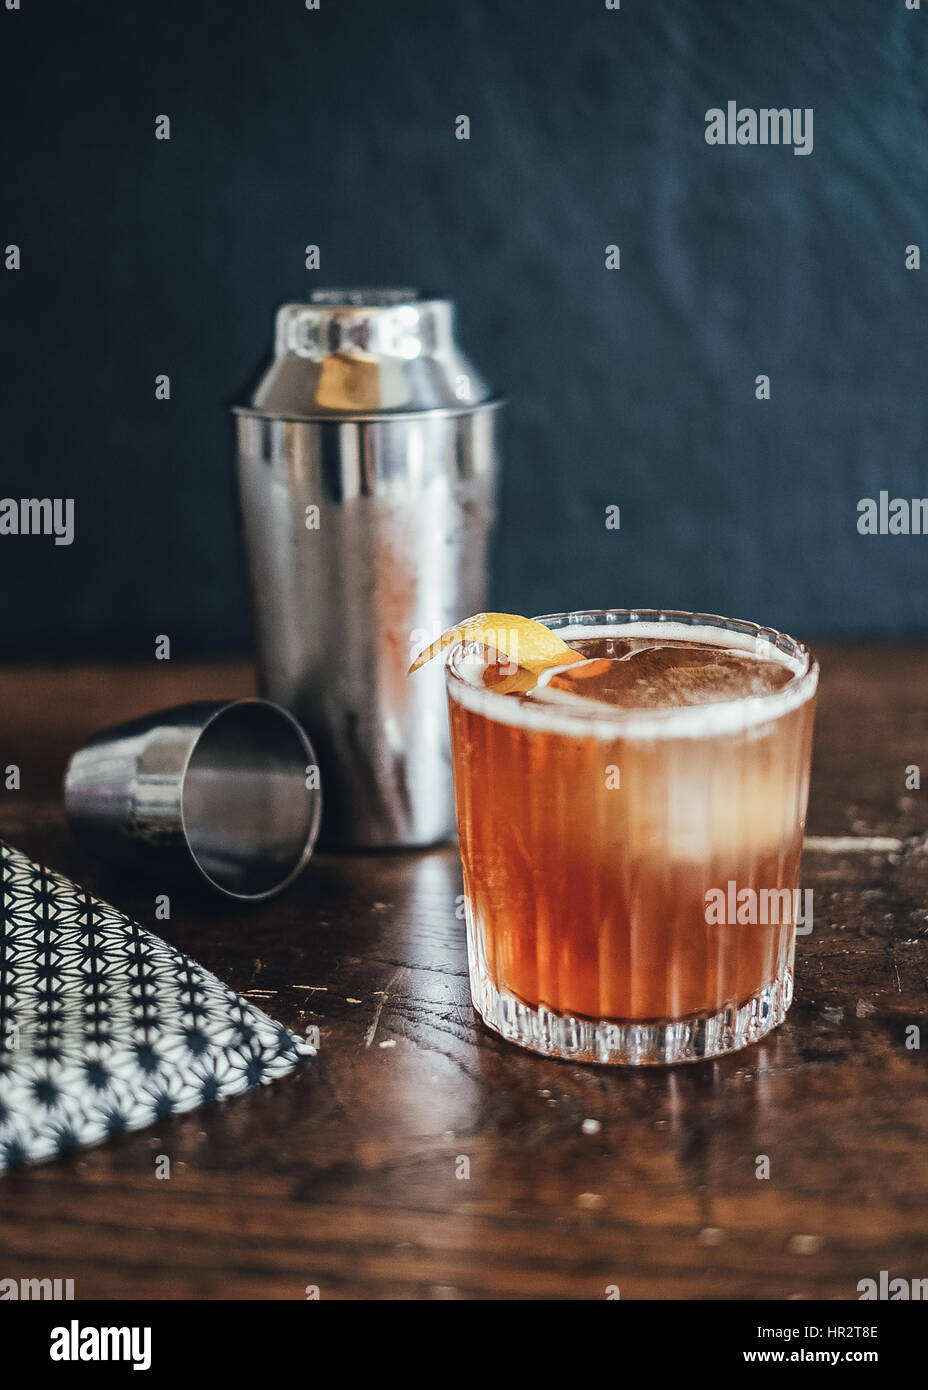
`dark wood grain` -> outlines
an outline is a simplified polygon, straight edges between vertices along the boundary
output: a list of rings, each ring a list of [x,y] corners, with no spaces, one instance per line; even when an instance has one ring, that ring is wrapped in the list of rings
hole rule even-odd
[[[797,997],[786,1023],[764,1043],[720,1062],[642,1071],[575,1066],[526,1054],[479,1027],[469,1004],[463,928],[453,909],[460,884],[456,849],[357,857],[318,856],[290,894],[265,906],[240,909],[195,890],[173,890],[171,922],[154,920],[154,894],[166,889],[83,857],[67,836],[58,793],[68,751],[99,726],[178,700],[249,692],[252,678],[244,667],[18,669],[0,672],[1,762],[22,765],[22,790],[0,792],[0,835],[175,941],[289,1027],[321,1029],[321,1055],[297,1074],[249,1095],[0,1180],[0,1276],[74,1278],[77,1298],[302,1298],[311,1284],[326,1298],[602,1298],[607,1285],[619,1284],[623,1298],[857,1298],[857,1281],[883,1270],[911,1278],[928,1276],[928,864],[924,792],[905,790],[905,766],[928,766],[928,651],[874,647],[825,653],[809,831],[813,837],[882,837],[901,842],[891,847],[807,850],[802,883],[815,892],[815,931],[798,944]],[[905,1028],[914,1022],[925,1035],[921,1052],[905,1049]],[[173,1160],[170,1181],[154,1176],[159,1153]],[[770,1180],[754,1176],[760,1154],[770,1156]],[[469,1159],[469,1179],[455,1177],[458,1156]]]

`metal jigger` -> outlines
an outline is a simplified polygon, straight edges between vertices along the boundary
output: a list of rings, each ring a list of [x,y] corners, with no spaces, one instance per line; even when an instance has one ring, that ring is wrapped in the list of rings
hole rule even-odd
[[[190,703],[100,732],[72,756],[65,775],[64,796],[69,823],[78,840],[104,857],[147,872],[175,874],[193,869],[218,890],[236,899],[261,900],[279,892],[294,880],[308,862],[317,836],[322,802],[313,747],[301,727],[286,710],[265,700]]]

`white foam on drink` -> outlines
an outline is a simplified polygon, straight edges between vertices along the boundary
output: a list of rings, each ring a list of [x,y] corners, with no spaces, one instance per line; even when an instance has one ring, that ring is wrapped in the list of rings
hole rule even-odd
[[[752,736],[759,737],[772,722],[805,703],[816,692],[819,671],[807,651],[796,644],[794,654],[761,636],[708,625],[694,625],[669,621],[612,623],[596,626],[577,624],[555,629],[564,641],[612,638],[705,644],[779,663],[793,672],[794,680],[775,692],[702,705],[673,706],[653,711],[618,710],[604,715],[606,706],[569,692],[547,691],[545,704],[494,691],[483,684],[484,661],[481,657],[464,655],[463,646],[452,648],[447,660],[449,695],[460,705],[491,720],[524,729],[556,733],[581,738],[653,740],[662,738],[701,739],[751,731]]]

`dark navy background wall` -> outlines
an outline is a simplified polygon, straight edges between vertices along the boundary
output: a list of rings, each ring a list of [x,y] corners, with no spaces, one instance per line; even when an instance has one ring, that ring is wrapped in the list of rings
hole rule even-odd
[[[151,652],[154,633],[171,634],[176,657],[244,649],[250,632],[226,408],[269,350],[273,308],[325,284],[413,282],[457,299],[464,346],[510,397],[492,606],[531,613],[576,605],[666,605],[728,612],[809,633],[928,631],[928,537],[859,537],[856,506],[862,496],[927,494],[926,270],[905,270],[906,245],[928,246],[928,9],[909,11],[903,1],[626,0],[613,12],[600,0],[323,0],[317,13],[295,0],[80,4],[22,0],[20,12],[0,8],[0,129],[4,141],[0,246],[21,245],[22,270],[0,272],[2,327],[0,496],[75,496],[78,537],[69,549],[38,538],[0,537],[3,656]],[[814,107],[814,149],[709,147],[704,112],[733,99],[743,106]],[[305,244],[320,244],[322,270],[304,270]],[[157,114],[172,118],[171,142],[153,138]],[[172,400],[155,401],[154,378],[169,373]],[[771,375],[772,400],[755,400],[757,374]],[[454,139],[455,116],[471,117],[471,141]],[[621,506],[621,531],[604,528],[606,505]],[[607,244],[621,246],[621,270],[604,269]]]

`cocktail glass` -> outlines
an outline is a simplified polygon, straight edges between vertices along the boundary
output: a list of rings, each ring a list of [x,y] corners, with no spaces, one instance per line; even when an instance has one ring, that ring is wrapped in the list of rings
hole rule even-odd
[[[538,619],[588,656],[610,655],[631,639],[705,644],[783,664],[785,670],[777,690],[709,703],[625,710],[569,695],[500,693],[488,684],[487,648],[458,643],[446,661],[456,807],[462,861],[471,989],[475,1007],[488,1027],[526,1048],[575,1061],[639,1064],[672,1063],[720,1055],[757,1041],[783,1020],[791,1002],[799,899],[798,880],[807,798],[818,665],[804,645],[770,628],[708,615],[656,610],[563,612]]]

